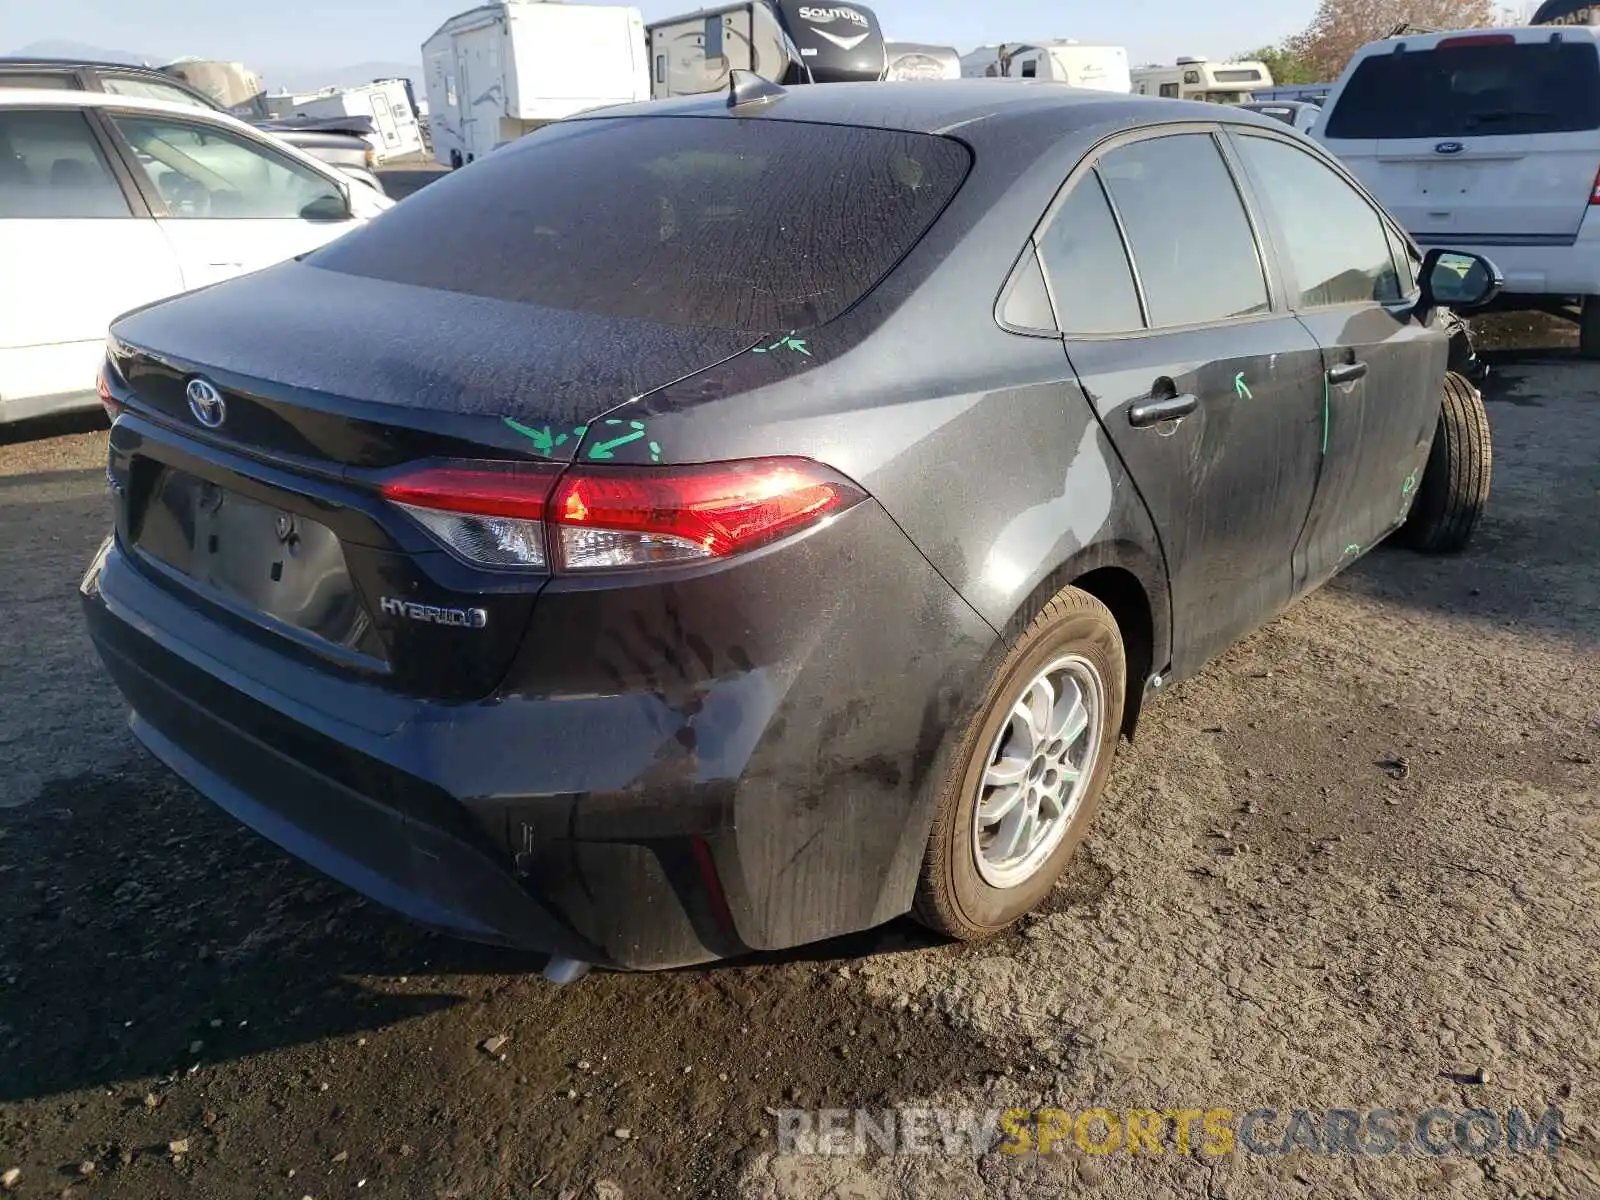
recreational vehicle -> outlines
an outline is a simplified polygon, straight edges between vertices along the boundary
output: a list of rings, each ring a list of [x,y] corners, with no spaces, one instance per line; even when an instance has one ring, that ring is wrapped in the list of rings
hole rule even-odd
[[[889,42],[886,46],[888,65],[886,79],[906,81],[957,79],[962,77],[960,57],[955,48],[903,42]]]
[[[168,62],[160,70],[208,96],[219,106],[247,120],[262,115],[257,99],[264,91],[258,74],[238,62],[206,60],[191,55]]]
[[[1174,66],[1144,66],[1132,70],[1133,91],[1137,94],[1227,104],[1238,104],[1250,99],[1256,90],[1274,87],[1274,82],[1267,66],[1259,61],[1213,63],[1202,57],[1179,58]]]
[[[421,152],[424,148],[420,126],[404,80],[392,79],[345,89],[331,88],[315,93],[289,96],[273,95],[265,98],[271,115],[277,118],[302,118],[370,117],[373,131],[369,138],[377,161],[381,162]]]
[[[647,29],[651,75],[651,93],[656,98],[702,94],[727,90],[731,70],[750,71],[774,83],[788,84],[883,80],[888,66],[884,39],[875,13],[859,5],[801,3],[797,0],[757,0],[690,13],[653,23]]]
[[[960,59],[962,76],[972,78],[1004,77],[1055,81],[1074,87],[1127,94],[1132,90],[1127,51],[1124,47],[1080,43],[1074,40],[1053,40],[1029,43],[1004,43],[997,46],[983,46]]]
[[[443,164],[457,168],[544,125],[590,109],[649,99],[650,93],[643,20],[637,7],[550,3],[539,0],[506,0],[465,11],[445,22],[421,47],[434,157]]]

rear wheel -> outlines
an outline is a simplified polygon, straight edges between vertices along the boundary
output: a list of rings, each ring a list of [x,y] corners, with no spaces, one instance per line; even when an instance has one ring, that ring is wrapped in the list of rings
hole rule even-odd
[[[1591,360],[1600,359],[1600,296],[1587,296],[1582,300],[1579,322],[1580,343],[1580,357]]]
[[[973,939],[1000,932],[1038,904],[1054,885],[1092,821],[1108,776],[1122,723],[1126,683],[1124,647],[1113,615],[1098,599],[1076,588],[1065,588],[1043,608],[999,667],[953,758],[944,783],[916,897],[914,915],[929,927],[956,938]]]
[[[1450,371],[1445,375],[1440,415],[1430,454],[1408,518],[1401,531],[1401,541],[1420,552],[1438,554],[1457,553],[1466,547],[1486,505],[1489,493],[1492,461],[1491,431],[1480,392],[1462,376]]]

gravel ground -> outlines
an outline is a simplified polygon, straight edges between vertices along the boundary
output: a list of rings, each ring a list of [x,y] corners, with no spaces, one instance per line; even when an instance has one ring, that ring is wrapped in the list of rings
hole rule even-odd
[[[1500,352],[1489,399],[1497,453],[1491,515],[1469,554],[1444,561],[1381,548],[1148,711],[1137,746],[1124,747],[1098,826],[1052,901],[1011,936],[977,947],[935,946],[906,923],[791,956],[656,976],[599,976],[556,990],[529,973],[538,962],[426,936],[322,881],[210,808],[136,749],[81,629],[73,589],[106,524],[101,432],[90,422],[0,432],[0,608],[13,632],[0,653],[0,1174],[17,1167],[16,1196],[413,1197],[961,1197],[1600,1196],[1600,771],[1600,454],[1600,370],[1557,350]],[[823,1159],[777,1156],[770,1109],[917,1105],[1135,1107],[1563,1108],[1566,1138],[1559,1156],[1365,1160],[1184,1155]],[[1486,344],[1525,344],[1549,327],[1505,322]]]

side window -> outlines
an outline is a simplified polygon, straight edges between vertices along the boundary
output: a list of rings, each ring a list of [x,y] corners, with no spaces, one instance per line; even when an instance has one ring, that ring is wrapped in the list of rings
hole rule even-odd
[[[22,71],[18,72],[0,72],[0,88],[13,88],[67,90],[76,90],[78,86],[76,80],[68,73],[52,72]]]
[[[1113,333],[1141,329],[1144,325],[1135,284],[1123,242],[1097,174],[1091,171],[1075,185],[1039,239],[1039,249],[1060,328],[1068,334]]]
[[[1176,83],[1164,83],[1160,85],[1160,96],[1164,98],[1179,98],[1179,85]]]
[[[1026,78],[1037,78],[1038,72],[1038,64],[1037,60],[1030,60],[1022,65],[1021,77]]]
[[[1308,308],[1363,302],[1396,303],[1410,288],[1402,288],[1385,225],[1371,205],[1335,172],[1307,151],[1269,138],[1241,135],[1238,139],[1242,155],[1274,215],[1301,293],[1295,307]]]
[[[0,218],[38,218],[69,219],[130,217],[131,211],[121,187],[102,154],[84,114],[75,110],[0,110]]]
[[[1207,134],[1179,134],[1140,141],[1110,151],[1097,166],[1122,221],[1140,278],[1152,327],[1197,324],[1268,311],[1270,300],[1258,248],[1234,180],[1213,138]]]
[[[122,115],[113,120],[134,150],[136,160],[174,219],[325,219],[343,211],[344,199],[338,187],[323,175],[277,155],[247,139],[220,127],[164,118]]]
[[[156,81],[133,77],[108,75],[100,77],[103,92],[111,94],[158,100],[179,104],[204,111],[214,111],[213,107],[182,88]]]
[[[1394,229],[1386,224],[1385,228],[1389,241],[1393,258],[1399,273],[1399,286],[1403,296],[1408,297],[1416,292],[1421,272],[1422,258],[1409,242]]]

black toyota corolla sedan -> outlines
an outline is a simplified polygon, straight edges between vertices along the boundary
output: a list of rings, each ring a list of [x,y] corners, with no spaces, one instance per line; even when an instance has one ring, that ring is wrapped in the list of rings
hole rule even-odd
[[[1488,494],[1488,428],[1476,390],[1448,369],[1442,304],[1488,299],[1495,268],[1471,256],[1419,252],[1339,164],[1277,122],[1224,108],[1001,81],[813,86],[787,92],[741,78],[730,95],[607,110],[546,128],[437,183],[363,229],[295,261],[129,314],[113,326],[104,376],[116,525],[81,585],[90,630],[144,744],[197,790],[293,854],[413,919],[467,938],[550,951],[563,966],[663,967],[820,940],[907,914],[963,939],[1003,929],[1048,893],[1086,829],[1141,704],[1394,533],[1425,550],[1460,550]]]

